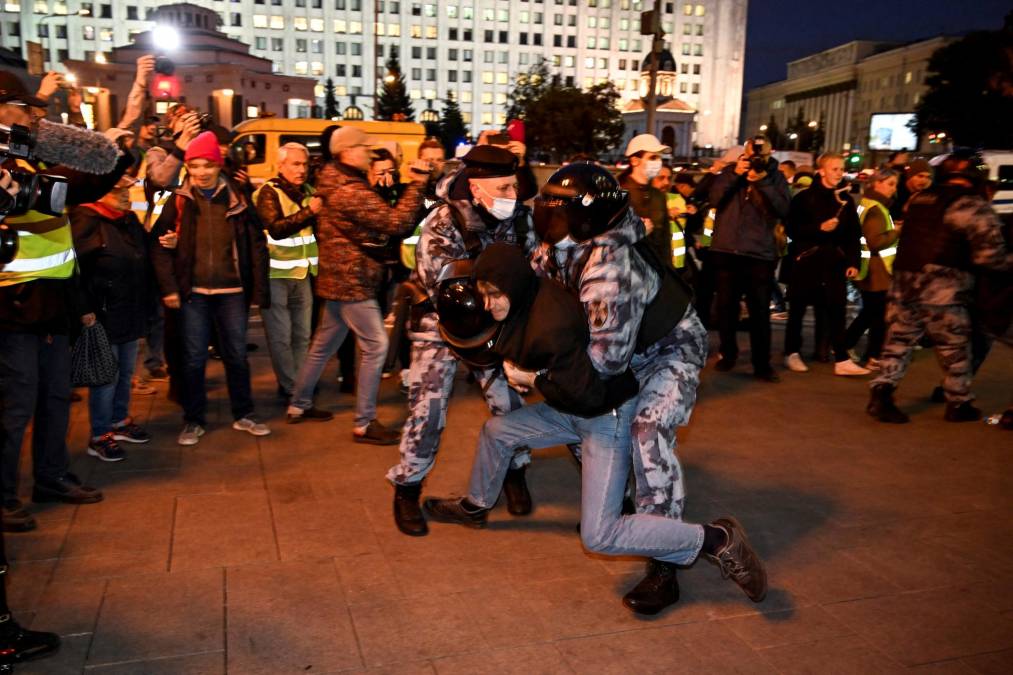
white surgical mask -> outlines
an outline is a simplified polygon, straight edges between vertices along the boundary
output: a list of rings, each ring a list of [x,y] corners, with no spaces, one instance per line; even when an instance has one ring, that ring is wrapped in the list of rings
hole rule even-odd
[[[575,242],[569,234],[562,239],[554,244],[554,247],[559,250],[566,250],[576,246],[577,242]]]
[[[483,206],[489,214],[500,221],[505,220],[513,215],[516,207],[516,199],[512,199],[492,197],[493,204],[487,208],[484,204]],[[485,193],[487,197],[491,197],[484,188],[479,188]]]
[[[649,160],[645,162],[645,172],[648,179],[654,179],[660,171],[663,165],[662,160],[658,159],[659,160]]]

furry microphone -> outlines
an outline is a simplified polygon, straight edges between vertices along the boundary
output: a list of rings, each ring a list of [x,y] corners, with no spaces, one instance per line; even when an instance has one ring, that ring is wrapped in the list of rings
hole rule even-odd
[[[53,166],[60,165],[82,172],[101,175],[111,172],[116,165],[119,153],[117,146],[100,133],[67,125],[39,120],[33,151],[37,158]]]

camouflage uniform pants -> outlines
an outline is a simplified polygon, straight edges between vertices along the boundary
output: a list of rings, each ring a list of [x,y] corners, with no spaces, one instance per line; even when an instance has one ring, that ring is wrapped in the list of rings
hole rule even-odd
[[[633,466],[636,489],[636,512],[681,519],[685,503],[683,474],[676,452],[678,427],[687,424],[695,404],[700,377],[707,355],[707,333],[693,308],[689,307],[684,316],[670,334],[641,354],[635,355],[631,364],[641,386],[631,427]]]
[[[404,425],[399,449],[401,458],[400,463],[388,470],[387,479],[396,484],[413,484],[421,482],[433,466],[446,420],[446,413],[458,364],[458,360],[443,342],[413,341],[409,374],[409,415]],[[522,399],[507,383],[499,369],[471,369],[482,389],[487,404],[493,415],[503,415],[522,406]],[[525,450],[515,455],[512,465],[516,468],[530,464],[530,450]]]
[[[905,375],[915,346],[923,335],[927,334],[931,340],[939,362],[945,373],[943,386],[948,403],[972,400],[970,389],[972,377],[970,342],[971,320],[967,308],[962,305],[926,305],[907,299],[892,290],[886,318],[889,328],[880,359],[880,374],[871,382],[871,386],[882,384],[898,385]]]

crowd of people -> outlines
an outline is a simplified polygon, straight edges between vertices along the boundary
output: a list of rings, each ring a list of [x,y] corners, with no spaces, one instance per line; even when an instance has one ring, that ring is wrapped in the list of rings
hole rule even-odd
[[[648,558],[646,576],[622,598],[631,611],[653,615],[679,600],[676,570],[704,555],[756,603],[766,594],[766,572],[739,522],[730,516],[703,525],[684,522],[685,490],[675,431],[689,421],[708,354],[708,328],[719,332],[718,372],[737,368],[739,329],[748,328],[752,374],[764,383],[780,381],[772,362],[772,319],[785,319],[784,366],[794,374],[810,370],[802,356],[803,318],[811,306],[816,320],[816,359],[832,358],[838,376],[874,376],[868,412],[883,422],[907,422],[892,397],[922,336],[936,349],[946,374],[938,392],[951,422],[979,419],[969,387],[994,338],[1008,339],[1008,303],[982,317],[971,298],[979,269],[996,271],[991,297],[1007,293],[1010,256],[974,155],[956,153],[937,168],[904,158],[873,173],[857,201],[852,197],[841,155],[826,153],[810,168],[774,160],[769,140],[759,135],[722,156],[701,176],[672,168],[669,149],[650,134],[636,135],[625,148],[626,168],[617,177],[590,157],[576,157],[538,186],[521,142],[484,136],[457,162],[447,162],[443,145],[427,139],[412,160],[355,127],[332,125],[321,134],[319,164],[304,144],[286,143],[277,151],[277,175],[257,187],[228,155],[228,135],[205,128],[199,113],[177,104],[161,119],[142,114],[153,58],[142,56],[124,118],[104,135],[119,151],[116,167],[101,176],[45,167],[68,178],[67,210],[55,215],[31,210],[5,219],[23,237],[17,257],[0,270],[0,388],[2,424],[3,530],[22,533],[37,527],[17,485],[23,435],[32,421],[32,501],[92,504],[104,496],[70,472],[66,435],[71,402],[70,345],[80,331],[102,327],[117,371],[111,382],[89,387],[90,455],[106,463],[128,460],[125,444],[147,444],[152,436],[130,417],[131,395],[164,378],[183,415],[178,445],[196,446],[208,430],[206,369],[210,354],[222,359],[235,432],[267,437],[272,430],[255,409],[248,355],[251,307],[258,307],[286,424],[330,422],[335,415],[314,402],[322,375],[336,353],[342,365],[343,391],[355,391],[352,442],[399,446],[399,462],[389,470],[395,527],[408,536],[426,536],[430,519],[481,528],[502,491],[510,514],[524,516],[533,510],[526,480],[532,449],[568,444],[581,466],[581,540],[588,551]],[[491,414],[481,433],[466,498],[422,498],[423,481],[435,464],[457,370],[463,363],[477,382]],[[29,124],[47,108],[46,91],[32,96],[20,82],[5,80],[0,88],[0,124]],[[408,401],[402,429],[377,419],[377,398],[384,372],[400,374]],[[25,658],[55,649],[54,636],[23,630],[8,615],[0,621],[0,642]],[[861,308],[848,326],[849,286],[856,287]],[[533,389],[545,400],[525,406],[524,395]],[[5,171],[0,188],[16,191]]]

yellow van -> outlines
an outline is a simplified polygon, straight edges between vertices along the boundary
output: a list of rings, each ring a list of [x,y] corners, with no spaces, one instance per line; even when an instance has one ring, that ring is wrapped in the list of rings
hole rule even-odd
[[[405,163],[418,157],[418,147],[426,138],[424,125],[418,123],[406,122],[333,120],[300,118],[292,119],[274,117],[242,121],[232,129],[235,135],[229,154],[245,166],[254,186],[258,186],[277,174],[277,149],[288,142],[302,143],[310,150],[312,164],[316,164],[320,154],[319,135],[330,125],[357,127],[381,141],[395,141],[400,145]]]

